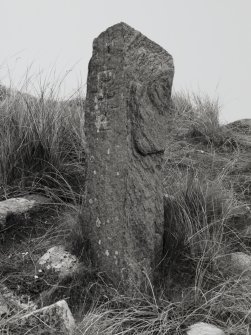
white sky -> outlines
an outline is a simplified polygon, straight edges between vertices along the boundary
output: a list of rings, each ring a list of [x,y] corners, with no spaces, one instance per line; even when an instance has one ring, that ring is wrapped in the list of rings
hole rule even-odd
[[[86,82],[88,62],[91,56],[93,39],[109,26],[122,21],[127,23],[147,36],[165,48],[174,58],[176,72],[174,82],[174,89],[205,93],[213,97],[218,96],[222,105],[222,120],[230,121],[242,118],[251,118],[250,105],[251,73],[251,0],[114,0],[0,0],[0,81],[7,83],[11,80],[13,86],[19,87],[23,81],[25,72],[31,65],[30,74],[37,74],[41,68],[52,82],[54,76],[48,73],[52,69],[56,69],[56,73],[61,77],[68,73],[63,86],[65,95],[69,94],[81,84]]]

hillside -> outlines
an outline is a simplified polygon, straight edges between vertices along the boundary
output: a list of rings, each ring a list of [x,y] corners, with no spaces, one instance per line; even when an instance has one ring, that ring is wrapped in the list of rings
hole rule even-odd
[[[84,117],[84,103],[56,101],[42,98],[30,98],[20,93],[7,95],[1,101],[1,200],[37,193],[50,199],[44,210],[25,215],[18,215],[9,219],[5,228],[1,230],[1,284],[12,290],[24,302],[31,300],[39,306],[45,306],[65,297],[77,320],[84,319],[78,326],[80,334],[97,334],[97,328],[101,334],[152,334],[173,332],[180,333],[193,323],[200,321],[208,322],[223,328],[227,334],[246,334],[249,328],[250,290],[250,243],[251,233],[250,194],[251,180],[250,151],[251,133],[250,120],[241,120],[225,126],[219,124],[217,103],[203,97],[190,98],[182,94],[175,94],[172,99],[173,121],[167,124],[167,137],[164,169],[165,205],[165,245],[164,256],[159,271],[163,274],[157,282],[155,291],[148,290],[139,297],[127,298],[110,285],[108,279],[91,266],[88,256],[88,248],[79,223],[81,219],[81,191],[79,187],[85,174],[84,147],[85,141],[80,122]],[[78,272],[60,280],[55,272],[39,272],[36,262],[49,248],[61,243],[83,262]],[[240,256],[245,253],[249,258],[243,262],[230,257],[233,253]],[[1,327],[6,329],[8,322],[2,319]],[[231,271],[224,269],[229,261]]]

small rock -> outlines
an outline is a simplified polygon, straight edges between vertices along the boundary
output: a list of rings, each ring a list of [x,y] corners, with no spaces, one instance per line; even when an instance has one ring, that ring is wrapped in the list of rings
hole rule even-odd
[[[236,271],[237,272],[243,273],[248,272],[251,274],[251,256],[242,252],[236,252],[231,254],[231,263],[232,269]]]
[[[38,307],[35,303],[30,300],[28,296],[19,296],[15,295],[15,293],[8,289],[5,285],[1,284],[0,285],[0,320],[1,318],[2,317],[9,316],[25,310],[28,312],[35,310]],[[29,301],[27,303],[21,302],[24,297],[26,301]]]
[[[189,327],[188,332],[187,330],[187,335],[224,335],[224,333],[222,330],[215,326],[214,325],[202,322],[198,322]]]
[[[53,270],[58,273],[60,277],[64,277],[70,274],[71,274],[77,270],[79,266],[79,262],[76,256],[72,255],[72,254],[65,250],[64,246],[59,245],[61,246],[56,246],[51,248],[39,259],[38,264],[43,268],[49,270]]]
[[[0,201],[0,227],[4,228],[6,223],[6,220],[9,215],[16,215],[28,212],[36,207],[38,207],[45,204],[47,204],[51,201],[49,199],[40,195],[26,195],[28,196],[17,198],[12,198],[2,201]]]
[[[75,321],[69,308],[65,300],[61,300],[54,304],[37,310],[18,318],[12,319],[8,326],[11,334],[18,330],[18,334],[26,334],[34,335],[37,334],[50,334],[73,335],[75,326]]]
[[[251,255],[246,254],[242,252],[236,252],[220,257],[216,262],[217,267],[225,274],[234,275],[244,275],[251,278]]]
[[[2,295],[0,293],[0,318],[2,318],[9,314],[10,312],[10,310],[7,303],[6,302],[6,301]]]

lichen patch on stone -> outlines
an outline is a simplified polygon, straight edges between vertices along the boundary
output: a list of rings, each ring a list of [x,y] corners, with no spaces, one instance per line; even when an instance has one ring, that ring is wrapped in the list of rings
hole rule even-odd
[[[99,218],[97,216],[96,222],[96,226],[99,228],[101,226],[101,222]]]
[[[105,253],[106,256],[108,257],[110,254],[108,250],[106,250]]]

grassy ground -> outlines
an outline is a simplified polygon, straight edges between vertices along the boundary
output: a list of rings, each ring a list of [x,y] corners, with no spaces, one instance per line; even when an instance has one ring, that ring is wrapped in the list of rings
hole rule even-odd
[[[191,96],[181,93],[173,95],[173,119],[167,127],[169,134],[164,167],[165,209],[165,232],[163,260],[160,269],[163,278],[156,280],[154,291],[151,283],[147,282],[148,291],[129,298],[119,294],[99,272],[92,268],[85,250],[86,241],[80,226],[82,193],[85,179],[85,140],[83,132],[84,114],[84,99],[78,97],[65,101],[59,100],[55,91],[42,88],[36,98],[19,92],[4,91],[0,97],[0,199],[36,192],[53,198],[53,207],[35,218],[23,217],[19,230],[0,232],[1,244],[0,266],[1,282],[24,296],[30,294],[40,307],[63,298],[67,300],[79,322],[76,334],[114,334],[184,334],[188,326],[198,321],[210,322],[223,328],[227,334],[250,334],[251,281],[239,275],[225,276],[217,266],[217,259],[233,251],[243,251],[250,254],[250,240],[242,236],[241,229],[250,201],[251,171],[246,167],[249,159],[248,149],[238,141],[238,135],[230,129],[219,124],[219,103],[206,97]],[[53,273],[40,273],[36,267],[36,261],[49,247],[62,242],[85,262],[77,275],[59,282]]]

